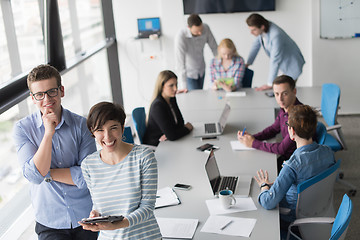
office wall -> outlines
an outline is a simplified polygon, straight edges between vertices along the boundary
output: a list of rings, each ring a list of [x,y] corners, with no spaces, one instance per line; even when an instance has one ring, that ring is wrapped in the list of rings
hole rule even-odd
[[[360,38],[348,39],[320,39],[320,18],[319,14],[320,10],[320,0],[316,0],[312,2],[312,24],[313,28],[312,33],[312,46],[313,70],[312,74],[313,84],[316,86],[320,86],[324,83],[335,83],[340,86],[342,93],[340,103],[341,108],[338,112],[347,114],[360,113],[360,105],[359,107],[360,97],[359,93],[360,85],[360,69],[359,65],[360,61]]]
[[[167,69],[174,70],[174,37],[179,29],[186,26],[186,18],[183,14],[182,0],[115,0],[114,5],[114,11],[119,48],[121,75],[122,79],[125,109],[128,114],[134,107],[141,106],[149,107],[149,104],[157,74],[162,70]],[[355,78],[359,75],[360,69],[355,67],[357,56],[354,52],[360,52],[359,39],[339,40],[320,40],[319,35],[319,0],[277,0],[275,12],[262,12],[261,14],[281,26],[295,41],[301,49],[306,61],[303,72],[298,81],[298,86],[318,86],[326,82],[332,82],[339,83],[342,88],[354,83],[359,90],[360,80]],[[209,24],[217,41],[227,37],[234,41],[240,55],[247,59],[249,50],[254,38],[249,32],[245,21],[249,13],[233,13],[231,14],[215,14],[201,15],[204,22]],[[137,33],[137,18],[160,16],[163,35],[157,40],[133,40]],[[269,60],[262,49],[251,67],[255,72],[253,86],[259,86],[265,83],[267,78]],[[208,66],[212,56],[209,48],[205,46],[205,60]],[[207,65],[205,84],[205,88],[209,86],[209,68]]]

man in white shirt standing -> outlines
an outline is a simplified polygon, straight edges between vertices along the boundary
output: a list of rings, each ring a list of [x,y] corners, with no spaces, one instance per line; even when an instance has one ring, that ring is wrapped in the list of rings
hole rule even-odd
[[[201,18],[196,13],[189,16],[187,21],[188,27],[180,30],[175,39],[176,70],[181,83],[179,92],[186,92],[189,90],[198,89],[202,89],[203,87],[205,72],[204,47],[207,42],[215,57],[217,54],[217,43],[208,25],[202,22]]]

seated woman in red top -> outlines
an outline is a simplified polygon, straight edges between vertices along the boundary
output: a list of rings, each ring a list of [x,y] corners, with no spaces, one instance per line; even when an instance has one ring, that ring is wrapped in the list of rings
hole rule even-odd
[[[155,88],[152,102],[149,113],[146,131],[142,143],[157,146],[159,141],[172,140],[170,141],[176,140],[188,134],[193,128],[192,124],[188,122],[184,125],[184,120],[176,101],[177,83],[177,76],[172,71],[166,70],[159,73]]]

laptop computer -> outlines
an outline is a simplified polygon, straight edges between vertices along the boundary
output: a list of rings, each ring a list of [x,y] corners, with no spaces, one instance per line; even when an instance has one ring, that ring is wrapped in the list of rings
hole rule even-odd
[[[233,191],[234,195],[241,197],[248,197],[249,195],[252,177],[250,176],[221,176],[216,160],[215,155],[212,149],[207,160],[205,167],[210,183],[214,196],[218,197],[218,194],[221,190],[228,189]]]
[[[225,106],[223,111],[218,122],[216,123],[195,123],[193,124],[194,128],[193,133],[193,137],[212,137],[217,136],[222,134],[224,129],[226,125],[227,120],[230,113],[230,105],[227,103]]]
[[[138,34],[137,38],[149,38],[149,36],[153,34],[157,34],[159,37],[161,34],[160,19],[157,17],[153,18],[143,18],[137,19],[138,27]]]

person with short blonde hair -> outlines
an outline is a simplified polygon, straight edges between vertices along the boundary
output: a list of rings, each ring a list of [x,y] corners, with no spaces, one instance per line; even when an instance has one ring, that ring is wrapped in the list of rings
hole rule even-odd
[[[216,58],[212,59],[210,64],[211,80],[213,84],[211,89],[223,89],[226,91],[233,91],[241,88],[243,79],[245,72],[245,66],[244,59],[238,54],[235,46],[232,40],[228,38],[222,40],[218,46],[218,53]]]

